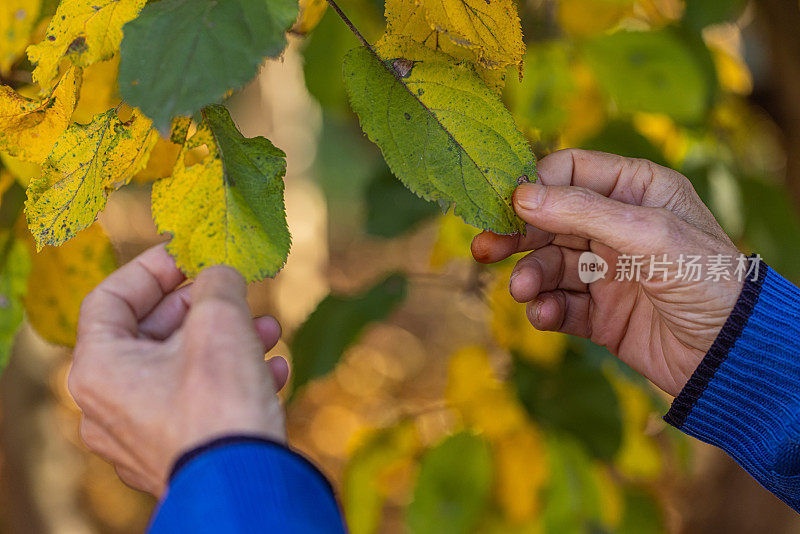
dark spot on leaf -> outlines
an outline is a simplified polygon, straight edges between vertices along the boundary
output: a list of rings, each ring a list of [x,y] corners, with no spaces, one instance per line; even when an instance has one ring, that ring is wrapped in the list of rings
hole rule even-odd
[[[401,78],[407,78],[411,73],[413,66],[414,62],[410,60],[403,58],[398,58],[393,60],[392,64],[393,68],[397,75]]]
[[[55,41],[56,37],[52,35],[48,35],[47,38],[50,41]]]
[[[419,88],[417,92],[418,97],[419,96],[422,96],[424,93],[424,89],[420,88]]]
[[[72,41],[67,49],[67,53],[77,53],[79,54],[85,52],[87,48],[86,41],[85,37],[79,36]]]
[[[404,116],[406,120],[410,120],[411,119],[411,115],[408,113],[404,113]]]
[[[525,183],[529,183],[530,181],[529,177],[527,175],[523,175],[517,178],[518,185],[521,185]]]

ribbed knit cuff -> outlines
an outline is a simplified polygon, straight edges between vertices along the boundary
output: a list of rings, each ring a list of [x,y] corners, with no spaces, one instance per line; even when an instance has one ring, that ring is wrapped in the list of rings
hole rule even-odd
[[[170,533],[217,534],[248,532],[324,533],[340,534],[344,532],[344,523],[330,484],[318,469],[306,459],[283,445],[257,436],[228,436],[207,443],[185,454],[176,462],[166,494],[159,504],[148,531],[152,534]]]
[[[761,261],[756,279],[748,277],[744,284],[738,299],[731,313],[711,347],[679,394],[674,400],[669,411],[664,417],[665,421],[680,429],[697,401],[703,393],[719,367],[723,363],[741,335],[759,299],[768,268],[766,264]]]
[[[725,450],[757,480],[795,509],[800,509],[800,290],[761,262],[758,281],[746,283],[735,309],[708,354],[674,402],[664,419],[688,434]]]

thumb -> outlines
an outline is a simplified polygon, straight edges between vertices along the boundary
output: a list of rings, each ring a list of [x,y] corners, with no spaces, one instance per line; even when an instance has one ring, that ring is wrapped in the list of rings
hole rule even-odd
[[[239,313],[249,322],[251,315],[246,299],[247,290],[246,283],[242,275],[234,268],[222,265],[206,267],[199,273],[191,287],[191,311],[203,307],[208,304],[215,305],[226,305],[226,307]]]
[[[676,226],[680,222],[675,215],[665,209],[638,206],[610,199],[586,188],[571,186],[542,185],[538,182],[519,185],[514,194],[514,207],[518,216],[530,225],[545,231],[557,234],[573,235],[600,242],[621,252],[635,254],[656,252],[669,246]]]

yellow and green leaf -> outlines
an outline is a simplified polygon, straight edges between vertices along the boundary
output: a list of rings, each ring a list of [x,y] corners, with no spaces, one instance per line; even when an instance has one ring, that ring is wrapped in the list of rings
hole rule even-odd
[[[363,47],[355,49],[346,56],[344,66],[345,84],[353,107],[367,136],[380,147],[391,170],[406,186],[419,196],[446,206],[454,205],[454,213],[471,225],[500,234],[522,232],[524,225],[511,207],[511,196],[519,181],[536,179],[535,158],[525,138],[518,132],[510,115],[498,98],[467,65],[459,63],[446,54],[409,42],[426,59],[413,61]]]
[[[105,206],[109,194],[129,182],[132,176],[145,166],[149,153],[157,139],[157,134],[148,119],[136,111],[128,121],[124,122],[119,118],[117,110],[113,109],[95,117],[89,125],[74,124],[58,139],[43,166],[42,176],[32,181],[28,189],[28,198],[25,208],[29,227],[39,250],[45,245],[58,246],[75,236],[81,230],[91,225]]]
[[[160,180],[153,185],[152,210],[158,230],[173,235],[167,250],[174,256],[179,267],[189,276],[194,276],[205,266],[224,264],[237,268],[249,282],[277,274],[285,263],[290,246],[290,237],[286,221],[283,194],[283,177],[285,173],[285,155],[264,137],[246,138],[240,134],[224,106],[210,106],[203,110],[204,120],[198,130],[184,145],[171,177]],[[184,158],[188,151],[203,144],[208,147],[209,155],[199,163],[187,165]]]

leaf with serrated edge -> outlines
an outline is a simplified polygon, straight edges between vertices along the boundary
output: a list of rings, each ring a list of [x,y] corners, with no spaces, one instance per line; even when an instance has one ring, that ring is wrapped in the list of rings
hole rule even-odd
[[[57,10],[52,19],[42,42],[28,47],[27,51],[29,60],[37,66],[32,73],[34,81],[44,90],[48,90],[58,71],[58,67],[62,58],[68,58],[76,65],[84,67],[109,58],[115,54],[123,37],[122,25],[135,18],[147,0],[61,0]]]
[[[512,65],[521,65],[525,50],[519,16],[513,0],[409,0],[388,0],[386,4],[386,17],[391,33],[397,33],[401,26],[405,26],[402,34],[421,42],[419,36],[427,40],[431,37],[435,38],[438,46],[444,46],[443,41],[449,41],[453,45],[472,50],[478,63],[487,68],[494,69]]]
[[[240,134],[224,106],[210,106],[203,110],[204,120],[195,134],[185,143],[171,177],[160,180],[153,185],[152,210],[158,231],[173,234],[167,250],[175,257],[177,264],[188,276],[195,276],[203,267],[220,264],[236,267],[249,282],[276,275],[285,263],[290,246],[290,237],[286,221],[283,196],[285,167],[285,154],[264,137],[246,138]],[[208,146],[209,155],[199,163],[187,166],[185,156],[189,150],[202,145]]]
[[[159,131],[166,131],[172,118],[181,115],[193,115],[204,106],[220,101],[229,90],[239,88],[255,76],[265,57],[274,57],[280,54],[286,45],[285,33],[297,18],[298,0],[162,0],[148,5],[137,19],[124,27],[125,37],[122,43],[119,82],[120,91],[125,101],[141,109],[152,119]]]
[[[72,68],[67,71],[52,92],[46,97],[40,100],[31,100],[16,92],[8,86],[0,85],[0,150],[24,160],[39,163],[44,161],[56,140],[67,128],[76,103],[77,95],[81,82],[80,69]]]
[[[428,200],[454,204],[454,213],[473,226],[500,234],[523,232],[525,226],[512,209],[512,193],[520,182],[536,179],[535,158],[526,140],[517,130],[509,113],[494,93],[486,87],[468,65],[459,64],[445,54],[422,47],[416,62],[395,58],[383,59],[369,48],[361,47],[349,52],[344,61],[345,84],[353,107],[367,136],[380,147],[392,171],[413,192]]]
[[[509,64],[520,64],[521,56],[511,61],[483,61],[483,49],[476,47],[464,47],[441,33],[445,30],[434,28],[428,20],[426,8],[428,2],[421,2],[417,0],[385,0],[385,15],[387,23],[387,29],[386,34],[377,47],[383,49],[389,46],[404,48],[404,38],[424,45],[429,48],[441,51],[459,60],[465,60],[473,63],[479,76],[494,90],[499,94],[504,86],[507,68]],[[408,56],[409,51],[399,51],[398,57],[412,58]]]
[[[38,250],[45,245],[60,245],[94,222],[98,214],[105,206],[108,194],[129,182],[132,176],[146,165],[149,153],[157,139],[157,135],[150,121],[137,111],[127,122],[122,122],[118,116],[115,108],[95,117],[89,125],[74,124],[60,137],[44,164],[42,176],[31,181],[25,208],[29,227],[36,241]]]

